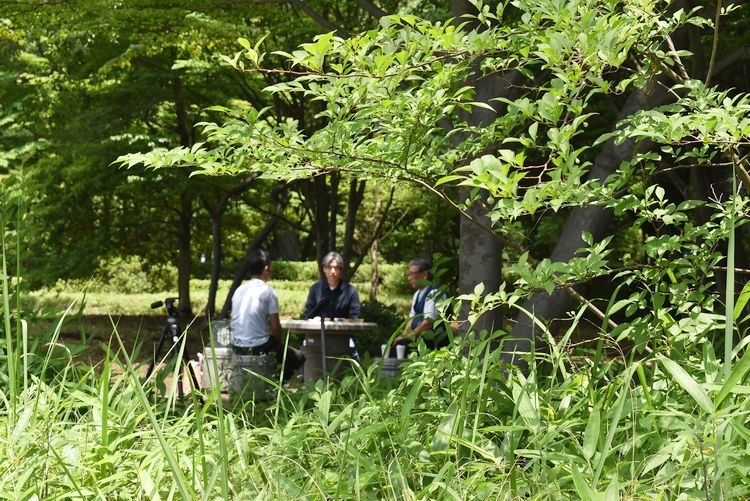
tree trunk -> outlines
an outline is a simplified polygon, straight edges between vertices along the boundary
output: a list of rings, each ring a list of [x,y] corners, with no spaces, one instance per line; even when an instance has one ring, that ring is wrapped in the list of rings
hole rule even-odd
[[[222,226],[223,211],[211,213],[212,223],[212,250],[211,263],[210,282],[205,313],[208,320],[214,317],[216,297],[221,266],[223,259]]]
[[[370,287],[369,296],[370,301],[377,301],[377,296],[379,284],[378,261],[378,240],[374,240],[370,248],[371,262]]]
[[[223,257],[222,228],[222,223],[223,217],[227,210],[230,198],[239,194],[247,190],[259,175],[258,173],[248,176],[221,196],[215,208],[212,208],[207,200],[203,199],[203,204],[205,208],[210,214],[212,222],[212,251],[211,272],[209,288],[205,314],[208,319],[213,318],[215,311],[215,307],[218,285]]]
[[[350,182],[348,197],[344,238],[342,253],[345,265],[344,276],[349,277],[351,268],[351,260],[353,256],[353,251],[354,235],[356,227],[357,214],[363,200],[366,183],[366,181],[357,182],[354,178]]]
[[[329,210],[328,233],[327,251],[325,252],[336,250],[337,246],[337,230],[338,208],[338,191],[340,178],[340,174],[337,172],[332,172],[330,176]]]
[[[192,310],[190,294],[190,280],[192,272],[191,238],[193,210],[192,195],[189,190],[188,178],[190,173],[184,172],[185,179],[179,179],[183,190],[180,194],[180,206],[177,265],[178,275],[178,292],[180,313],[185,316],[192,316]],[[173,82],[173,89],[175,97],[176,130],[179,136],[181,145],[188,148],[192,146],[191,126],[187,112],[187,107],[182,89],[182,84],[180,78],[175,78]]]
[[[376,237],[370,246],[371,263],[370,288],[369,297],[370,301],[377,301],[377,296],[379,283],[378,268],[378,239]],[[382,201],[379,189],[376,189],[375,200],[375,214],[379,213],[380,211]]]
[[[573,306],[575,301],[567,290],[558,289],[553,294],[539,293],[533,296],[522,305],[527,314],[522,311],[518,314],[510,336],[503,348],[503,360],[525,368],[525,364],[518,356],[530,352],[535,335],[535,329],[529,313],[540,319],[549,320],[560,317]],[[584,231],[592,234],[594,241],[601,240],[605,235],[611,216],[611,212],[595,205],[575,208],[567,219],[565,226],[550,257],[552,261],[566,262],[573,258],[577,249],[586,246],[581,236]],[[618,145],[613,138],[604,143],[602,150],[596,158],[589,179],[603,180],[615,172],[621,163],[630,159],[638,151],[645,150],[649,145],[624,142]],[[664,89],[664,83],[650,81],[644,88],[633,92],[620,112],[619,119],[624,118],[642,110],[651,108],[668,102],[671,98]]]
[[[179,244],[177,261],[179,308],[181,315],[188,317],[192,316],[192,310],[190,294],[190,280],[192,272],[191,241],[192,215],[192,197],[187,188],[180,196],[179,232],[178,239]]]
[[[483,283],[485,293],[498,291],[502,278],[502,259],[503,243],[500,237],[489,232],[485,228],[491,227],[483,205],[475,203],[467,210],[472,220],[462,217],[460,224],[459,279],[459,294],[471,294],[478,283]],[[474,101],[491,104],[495,109],[474,108],[465,118],[470,125],[479,126],[491,123],[495,118],[499,110],[499,104],[491,100],[498,97],[509,97],[512,91],[512,84],[518,77],[514,71],[507,75],[484,76],[466,84],[475,86]],[[486,312],[477,319],[473,326],[473,330],[490,332],[502,326],[502,311],[497,309]],[[457,25],[466,22],[470,24],[477,22],[472,18],[462,18],[462,16],[476,12],[476,8],[465,0],[451,0],[451,9]],[[470,310],[470,302],[463,302],[461,310],[460,319],[468,319]],[[470,325],[464,320],[457,333],[463,336],[468,332]],[[460,201],[469,199],[469,189],[463,188],[459,190]],[[470,139],[464,135],[458,135],[453,139],[459,142]],[[481,76],[478,70],[475,76]]]

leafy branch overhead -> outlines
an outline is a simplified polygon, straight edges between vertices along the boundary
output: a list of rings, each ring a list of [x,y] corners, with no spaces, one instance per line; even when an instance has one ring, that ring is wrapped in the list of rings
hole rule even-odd
[[[686,225],[703,206],[724,214],[727,209],[719,203],[689,202],[669,203],[654,180],[666,171],[700,165],[733,165],[741,181],[750,183],[743,153],[750,128],[747,95],[707,87],[704,82],[687,77],[685,62],[690,53],[675,48],[673,37],[682,29],[712,25],[697,12],[678,9],[666,16],[669,2],[622,1],[528,2],[520,0],[492,8],[478,1],[476,13],[457,22],[429,22],[413,16],[383,16],[378,29],[343,38],[333,32],[320,35],[291,51],[262,52],[263,40],[239,39],[242,50],[224,59],[237,71],[264,74],[284,79],[265,87],[265,92],[282,101],[300,95],[309,105],[311,121],[283,117],[272,108],[255,109],[247,105],[210,108],[225,115],[222,122],[201,124],[206,141],[191,152],[183,149],[120,157],[120,164],[158,166],[191,165],[195,174],[218,175],[255,171],[266,177],[288,182],[341,171],[362,179],[406,180],[417,184],[455,205],[466,216],[471,206],[481,205],[492,228],[510,243],[520,232],[516,224],[530,215],[536,217],[574,207],[597,206],[622,214],[633,213],[635,226],[652,225],[659,229],[675,227],[677,235],[647,236],[642,253],[650,261],[684,255],[673,275],[697,263],[719,264],[715,249],[728,230],[720,224]],[[620,264],[609,263],[609,240],[589,238],[579,256],[566,262],[528,260],[535,271],[528,275],[524,258],[511,267],[519,291],[552,290],[631,266],[626,255]],[[675,103],[613,116],[606,106],[649,88],[665,89]],[[590,176],[596,160],[609,142],[633,145],[635,153],[612,167],[606,177]],[[494,78],[510,89],[506,95],[478,96],[478,83]],[[491,111],[492,119],[480,125],[466,118],[478,110]],[[697,253],[689,253],[696,237],[712,243]],[[285,68],[264,66],[270,56],[285,60]],[[456,187],[464,195],[456,201]],[[630,280],[641,272],[633,268]]]
[[[610,136],[596,130],[601,117],[594,110],[602,96],[623,94],[657,76],[670,61],[676,66],[679,58],[666,41],[678,27],[705,21],[681,10],[666,19],[659,15],[666,3],[630,1],[616,7],[609,2],[590,1],[561,4],[534,1],[534,10],[521,1],[513,4],[524,13],[518,21],[506,22],[517,10],[501,5],[494,12],[484,5],[472,24],[430,23],[411,16],[381,18],[380,28],[345,39],[328,32],[290,53],[278,51],[273,53],[286,59],[289,70],[265,69],[261,43],[240,39],[241,51],[226,60],[238,70],[282,73],[293,78],[265,87],[273,95],[301,94],[316,107],[317,127],[310,131],[291,118],[277,122],[267,110],[213,108],[228,113],[223,124],[204,124],[208,144],[219,149],[201,161],[186,153],[183,163],[196,165],[200,173],[213,174],[259,169],[265,176],[293,180],[339,169],[361,177],[409,180],[443,189],[457,183],[490,192],[490,217],[495,221],[514,219],[527,214],[605,199],[609,189],[586,181],[594,148]],[[680,119],[682,128],[696,121],[696,130],[668,140],[677,146],[687,141],[713,141],[707,125],[725,123],[722,142],[730,148],[745,135],[746,108],[740,101],[739,106],[721,107],[722,116],[705,117],[699,106],[648,111],[625,120],[617,132],[619,141],[638,141]],[[465,82],[515,72],[524,78],[515,88],[515,97],[476,102],[473,87]],[[500,190],[496,182],[509,173],[487,167],[482,175],[463,176],[476,156],[494,157],[496,167],[511,163],[513,172]],[[694,82],[674,88],[675,93],[694,95],[707,106],[720,103],[723,97]],[[469,125],[462,117],[476,107],[499,111],[497,119],[481,128]],[[164,152],[154,157],[139,157],[137,161],[155,165],[165,162]],[[633,181],[614,178],[609,181],[619,188]],[[174,152],[175,162],[179,163],[179,150]]]

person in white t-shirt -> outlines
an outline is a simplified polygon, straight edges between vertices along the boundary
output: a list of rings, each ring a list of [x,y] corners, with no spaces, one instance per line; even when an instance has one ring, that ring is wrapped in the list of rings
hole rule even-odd
[[[408,320],[401,335],[395,339],[391,348],[391,356],[395,358],[396,354],[395,346],[402,345],[408,346],[425,332],[433,330],[437,317],[437,311],[435,305],[435,300],[439,292],[431,283],[432,277],[430,271],[432,266],[430,262],[424,259],[416,258],[409,262],[407,274],[407,279],[411,287],[416,290],[413,296]],[[442,332],[438,335],[434,335],[432,339],[426,339],[425,342],[430,349],[445,345],[445,338]]]
[[[278,298],[275,291],[267,282],[272,277],[272,264],[269,254],[262,250],[256,250],[248,258],[248,267],[251,279],[237,288],[232,297],[232,311],[231,320],[233,349],[236,354],[245,355],[259,355],[262,353],[273,354],[280,365],[284,359],[284,343],[279,316],[279,307]],[[304,364],[305,358],[301,351],[287,346],[285,364],[283,368],[283,379],[287,380],[292,376],[293,372]]]

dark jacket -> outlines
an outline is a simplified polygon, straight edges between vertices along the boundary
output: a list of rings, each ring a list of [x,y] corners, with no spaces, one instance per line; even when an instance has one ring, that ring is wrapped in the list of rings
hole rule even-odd
[[[315,306],[324,298],[328,298],[331,300],[324,310],[324,316],[327,318],[340,318],[357,319],[360,314],[360,304],[357,289],[349,283],[341,282],[335,289],[331,290],[326,280],[321,280],[311,285],[308,295],[305,307],[304,317],[307,318]]]

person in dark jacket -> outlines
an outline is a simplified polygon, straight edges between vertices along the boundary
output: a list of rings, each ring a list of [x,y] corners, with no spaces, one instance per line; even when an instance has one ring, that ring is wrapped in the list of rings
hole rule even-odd
[[[360,314],[360,303],[357,289],[352,285],[343,281],[344,262],[342,256],[335,252],[328,252],[321,261],[325,278],[315,283],[310,287],[305,307],[304,318],[308,318],[313,309],[324,299],[328,299],[328,303],[319,315],[328,318],[358,319]]]

